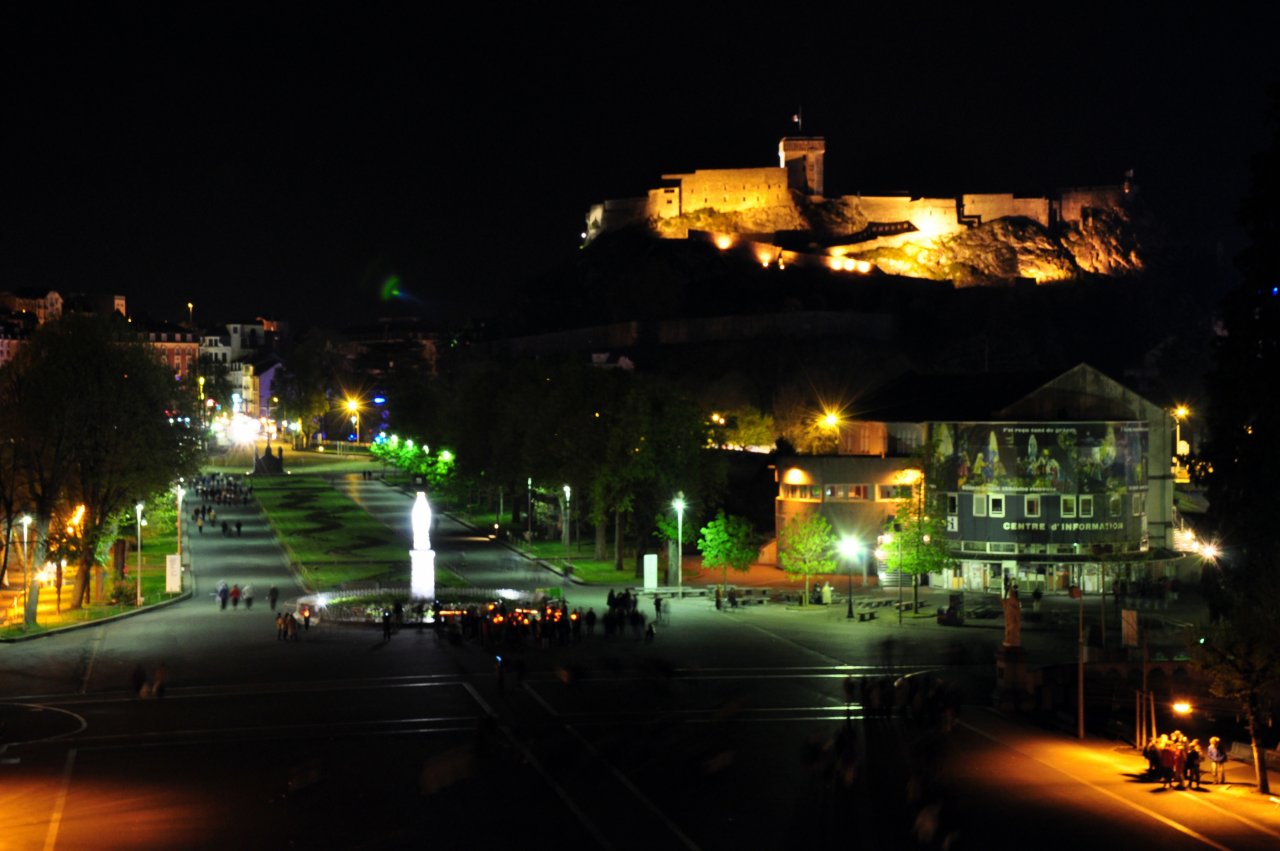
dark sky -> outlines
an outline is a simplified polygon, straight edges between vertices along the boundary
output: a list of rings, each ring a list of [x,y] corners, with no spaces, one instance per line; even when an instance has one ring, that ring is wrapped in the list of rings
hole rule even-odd
[[[263,315],[335,323],[378,313],[382,281],[397,274],[413,310],[441,321],[481,313],[515,288],[573,256],[587,205],[600,199],[640,194],[665,171],[776,164],[776,143],[802,104],[806,132],[827,136],[827,194],[900,189],[922,192],[1042,190],[1063,184],[1117,183],[1126,168],[1200,240],[1224,235],[1247,181],[1249,156],[1262,146],[1276,66],[1265,20],[1211,6],[1068,5],[1050,21],[1040,7],[894,5],[893,11],[848,3],[839,13],[801,3],[720,7],[712,14],[659,4],[523,5],[457,4],[438,14],[370,4],[165,4],[152,7],[59,3],[46,12],[0,13],[4,172],[0,182],[0,287],[123,292],[134,309],[176,319],[195,301],[198,319],[223,320]]]

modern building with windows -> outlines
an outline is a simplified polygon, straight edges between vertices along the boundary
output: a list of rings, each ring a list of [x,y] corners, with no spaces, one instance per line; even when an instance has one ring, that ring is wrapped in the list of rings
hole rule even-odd
[[[821,511],[837,530],[874,541],[902,499],[911,498],[908,470],[923,469],[934,510],[944,511],[954,566],[943,575],[930,576],[930,584],[958,590],[1001,591],[1012,582],[1023,592],[1064,590],[1075,583],[1089,593],[1110,590],[1114,582],[1162,579],[1198,580],[1200,561],[1176,550],[1171,461],[1175,426],[1170,411],[1145,399],[1087,364],[1082,364],[1058,376],[906,376],[881,388],[862,402],[884,419],[861,419],[842,425],[841,452],[864,445],[881,451],[880,457],[848,454],[780,460],[777,529],[802,511]]]

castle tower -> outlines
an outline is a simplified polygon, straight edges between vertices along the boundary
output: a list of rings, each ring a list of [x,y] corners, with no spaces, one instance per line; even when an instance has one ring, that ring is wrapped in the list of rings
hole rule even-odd
[[[783,137],[779,145],[779,163],[787,172],[788,188],[810,195],[819,196],[824,195],[824,169],[825,139],[821,137]]]

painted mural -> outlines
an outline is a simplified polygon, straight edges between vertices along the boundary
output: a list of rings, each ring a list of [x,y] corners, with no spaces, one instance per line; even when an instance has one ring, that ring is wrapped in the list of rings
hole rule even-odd
[[[1077,422],[1069,423],[950,423],[933,425],[936,472],[942,490],[1065,493],[1110,493],[1148,489],[1148,425],[1144,422]]]

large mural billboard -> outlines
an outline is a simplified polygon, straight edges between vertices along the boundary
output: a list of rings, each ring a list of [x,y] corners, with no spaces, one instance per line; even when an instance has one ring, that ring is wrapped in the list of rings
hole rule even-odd
[[[1111,493],[1144,490],[1148,488],[1148,423],[1132,422],[1006,423],[934,423],[932,430],[936,456],[934,474],[942,491],[991,491],[1037,493]]]

